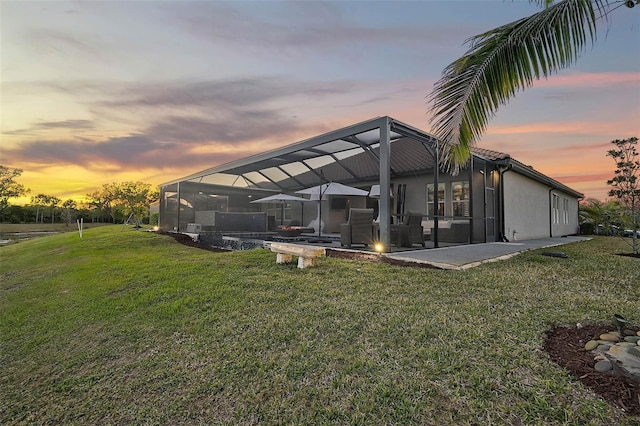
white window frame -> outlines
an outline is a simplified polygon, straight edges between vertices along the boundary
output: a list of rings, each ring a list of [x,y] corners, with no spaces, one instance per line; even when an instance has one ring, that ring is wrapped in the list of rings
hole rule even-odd
[[[451,186],[450,190],[451,194],[451,215],[455,217],[469,217],[470,213],[469,204],[470,206],[470,188],[469,181],[455,181],[451,182]],[[458,185],[462,187],[461,191],[462,191],[463,198],[457,199],[455,192]],[[461,206],[462,214],[455,214],[458,206]]]
[[[559,195],[555,194],[552,194],[552,223],[554,224],[558,224],[559,222]]]
[[[563,224],[568,224],[569,222],[569,199],[563,197]]]
[[[427,215],[431,217],[435,215],[435,211],[434,206],[435,195],[434,191],[435,187],[432,183],[426,184]],[[446,190],[444,182],[438,182],[438,216],[445,216],[445,190]]]

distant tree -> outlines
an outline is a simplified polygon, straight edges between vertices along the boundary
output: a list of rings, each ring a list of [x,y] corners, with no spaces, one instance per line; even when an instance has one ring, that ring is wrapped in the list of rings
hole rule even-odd
[[[71,199],[68,199],[62,203],[61,221],[65,223],[68,228],[75,219],[77,211],[76,212],[77,206],[77,202]]]
[[[613,179],[606,181],[612,187],[608,194],[617,198],[626,210],[628,217],[628,223],[632,232],[632,242],[631,244],[634,254],[638,254],[638,239],[637,234],[640,227],[640,158],[636,148],[638,141],[637,137],[630,138],[621,140],[617,139],[611,142],[616,148],[612,149],[607,152],[607,156],[611,157],[616,163],[616,168]]]
[[[31,197],[31,201],[30,204],[36,208],[35,222],[38,223],[40,220],[40,224],[44,222],[44,210],[48,199],[48,195],[44,194],[38,194]]]
[[[103,188],[86,195],[88,199],[87,202],[88,209],[92,212],[94,218],[101,222],[104,215],[111,217],[111,222],[115,222],[114,218],[112,205],[113,201],[110,196],[110,193],[106,189],[104,184]]]
[[[57,207],[61,201],[61,199],[55,196],[49,196],[47,200],[47,207],[48,207],[51,214],[51,223],[55,223],[55,216],[57,208]]]
[[[151,185],[146,183],[129,181],[116,184],[112,184],[116,199],[122,203],[125,207],[125,213],[134,217],[136,223],[136,227],[140,227],[142,218],[148,215],[150,204],[159,199],[159,191],[153,189]]]
[[[38,223],[38,216],[40,216],[40,223],[44,223],[44,214],[47,209],[51,216],[51,223],[55,223],[55,217],[56,209],[61,200],[58,197],[45,194],[40,194],[31,197],[31,204],[36,207],[36,223]]]
[[[31,191],[15,181],[15,178],[20,177],[23,172],[21,169],[13,169],[0,165],[0,212],[4,210],[9,204],[8,202],[9,198],[19,197]]]

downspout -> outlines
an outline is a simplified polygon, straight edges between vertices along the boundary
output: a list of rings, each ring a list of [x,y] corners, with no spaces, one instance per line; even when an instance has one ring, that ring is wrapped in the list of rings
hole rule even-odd
[[[552,187],[548,190],[549,196],[549,216],[548,214],[549,220],[549,237],[552,238],[553,236],[553,214],[552,195],[552,191],[556,188]]]
[[[507,242],[510,240],[506,237],[505,220],[505,214],[504,191],[504,182],[503,175],[512,169],[512,165],[508,164],[502,168],[499,165],[497,168],[499,176],[500,202],[500,224],[501,234],[500,239],[505,242]]]
[[[586,198],[582,197],[577,199],[578,203],[576,214],[576,222],[578,226],[577,225],[576,235],[581,235],[580,220],[580,202],[584,200]]]
[[[177,185],[177,212],[176,216],[177,222],[176,231],[180,232],[180,219],[181,199],[180,186],[180,182],[178,182]]]

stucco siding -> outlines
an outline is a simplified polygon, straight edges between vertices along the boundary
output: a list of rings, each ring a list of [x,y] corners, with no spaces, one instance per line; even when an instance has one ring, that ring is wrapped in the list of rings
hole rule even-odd
[[[503,182],[504,188],[504,224],[505,235],[510,241],[517,240],[562,236],[575,234],[578,229],[578,199],[570,195],[512,171],[505,173]],[[554,195],[557,200],[554,206]]]
[[[503,174],[504,206],[504,229],[506,238],[511,241],[549,237],[550,227],[549,187],[512,171]]]

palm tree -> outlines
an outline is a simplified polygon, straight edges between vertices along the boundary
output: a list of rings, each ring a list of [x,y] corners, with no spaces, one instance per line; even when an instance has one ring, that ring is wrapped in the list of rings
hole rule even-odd
[[[593,228],[593,232],[597,234],[601,233],[608,235],[612,233],[615,228],[621,226],[621,206],[617,200],[610,200],[606,202],[591,198],[589,198],[580,203],[579,210],[579,218],[581,224],[589,223]]]
[[[586,45],[595,41],[597,24],[622,5],[629,7],[640,4],[640,0],[536,0],[529,0],[546,8],[536,14],[475,36],[466,41],[471,46],[464,55],[446,67],[441,78],[435,85],[429,99],[433,104],[432,132],[443,142],[442,149],[443,163],[456,170],[467,162],[471,149],[484,132],[489,120],[500,106],[505,104],[518,91],[533,86],[533,81],[547,76],[573,64]]]

